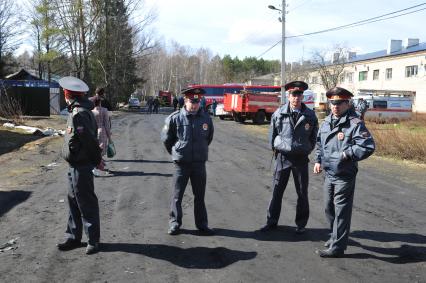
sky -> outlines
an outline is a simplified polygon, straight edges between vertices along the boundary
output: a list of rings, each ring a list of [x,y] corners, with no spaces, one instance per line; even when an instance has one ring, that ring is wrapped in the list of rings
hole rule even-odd
[[[160,38],[168,45],[173,41],[193,49],[208,48],[213,53],[221,56],[228,55],[242,59],[246,57],[255,57],[271,60],[281,60],[281,43],[265,53],[272,46],[280,41],[282,24],[277,20],[281,15],[279,11],[268,9],[269,4],[281,9],[282,0],[145,0],[144,9],[153,9],[156,15],[156,20],[152,26]],[[425,9],[416,13],[352,28],[309,36],[295,38],[286,40],[286,62],[294,62],[309,59],[315,50],[329,50],[337,44],[348,48],[360,54],[386,49],[389,39],[419,38],[421,43],[426,41],[426,5],[418,7]],[[356,0],[287,0],[286,29],[286,36],[291,36],[318,31],[352,23],[421,4],[426,3],[419,0]]]

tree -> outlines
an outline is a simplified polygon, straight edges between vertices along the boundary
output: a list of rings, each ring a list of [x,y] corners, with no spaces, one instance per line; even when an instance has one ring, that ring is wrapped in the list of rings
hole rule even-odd
[[[326,56],[331,52],[324,50],[320,51],[318,50],[314,51],[312,59],[313,68],[317,70],[321,79],[321,83],[326,90],[336,87],[339,82],[340,77],[343,75],[344,70],[347,60],[348,49],[337,44],[333,49],[332,55]],[[328,57],[331,60],[327,60]]]
[[[22,29],[21,31],[19,27],[21,26],[18,17],[18,8],[16,2],[13,0],[0,0],[0,77],[2,77],[6,74],[5,71],[5,67],[7,66],[5,58],[6,54],[10,54],[12,52],[16,49],[20,42],[19,36],[22,34]]]
[[[29,17],[31,20],[32,33],[36,47],[35,55],[38,67],[38,73],[40,78],[46,78],[50,83],[52,72],[52,62],[61,56],[60,51],[61,46],[59,38],[61,31],[56,24],[57,20],[55,16],[56,12],[50,0],[32,0],[28,6],[32,7],[32,9],[28,11]]]

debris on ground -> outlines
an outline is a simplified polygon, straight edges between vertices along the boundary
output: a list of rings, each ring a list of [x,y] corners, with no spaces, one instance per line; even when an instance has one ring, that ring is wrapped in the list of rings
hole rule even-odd
[[[20,238],[15,238],[13,239],[12,239],[5,243],[1,245],[0,246],[0,252],[4,252],[6,251],[13,250],[17,249],[17,245],[16,247],[17,241]]]
[[[39,128],[35,127],[25,126],[17,126],[12,123],[4,123],[3,126],[4,127],[8,128],[19,129],[23,130],[28,133],[35,135],[50,136],[62,136],[66,133],[65,132],[64,130],[58,130],[51,128],[47,128],[43,130]]]

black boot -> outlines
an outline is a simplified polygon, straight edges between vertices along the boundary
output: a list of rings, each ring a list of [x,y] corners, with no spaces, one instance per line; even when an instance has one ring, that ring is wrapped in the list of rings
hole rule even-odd
[[[67,251],[82,247],[81,241],[71,239],[67,239],[66,241],[57,244],[57,248],[61,251]]]

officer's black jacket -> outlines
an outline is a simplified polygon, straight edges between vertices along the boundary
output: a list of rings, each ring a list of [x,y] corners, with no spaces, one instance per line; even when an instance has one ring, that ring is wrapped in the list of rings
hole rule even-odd
[[[314,111],[310,109],[304,104],[302,103],[301,113],[300,113],[299,118],[295,124],[292,118],[290,110],[289,102],[276,110],[272,116],[270,125],[269,138],[272,150],[276,150],[285,155],[292,156],[308,156],[314,148],[316,143],[316,138],[318,130],[318,121]]]
[[[98,130],[95,118],[91,111],[94,107],[94,104],[85,97],[79,97],[71,102],[69,106],[70,112],[67,122],[67,127],[64,139],[64,143],[62,149],[61,156],[73,167],[91,165],[95,166],[99,164],[101,160],[101,151],[97,137],[97,132]]]
[[[172,159],[177,162],[204,162],[208,160],[208,147],[212,140],[214,131],[213,124],[209,114],[200,109],[196,114],[192,115],[183,107],[182,109],[173,113],[166,118],[164,127],[161,135],[161,139],[169,153],[172,154]]]

